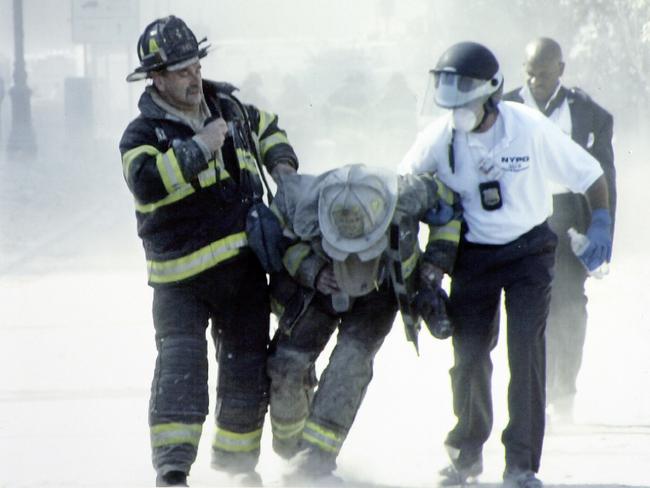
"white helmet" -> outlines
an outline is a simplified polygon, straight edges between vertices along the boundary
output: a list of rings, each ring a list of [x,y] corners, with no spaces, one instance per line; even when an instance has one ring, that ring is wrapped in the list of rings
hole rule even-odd
[[[396,174],[380,168],[369,168],[363,165],[348,165],[331,172],[321,185],[318,204],[318,217],[323,249],[333,260],[335,274],[340,287],[352,297],[368,293],[376,277],[381,255],[388,245],[387,230],[396,208],[398,183]]]

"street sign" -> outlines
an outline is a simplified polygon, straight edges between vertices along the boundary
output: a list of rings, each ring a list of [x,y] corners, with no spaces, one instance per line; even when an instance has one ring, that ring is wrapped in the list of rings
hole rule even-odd
[[[72,42],[82,44],[103,44],[132,42],[138,37],[140,28],[139,21],[139,1],[129,0],[72,0]]]

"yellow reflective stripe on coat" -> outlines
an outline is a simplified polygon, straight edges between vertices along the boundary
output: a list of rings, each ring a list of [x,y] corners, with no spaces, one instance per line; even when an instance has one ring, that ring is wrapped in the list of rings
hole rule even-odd
[[[283,264],[291,276],[294,276],[303,260],[310,254],[311,248],[309,244],[303,243],[298,243],[289,247],[285,252],[283,259]]]
[[[442,226],[429,226],[429,242],[436,240],[448,241],[453,243],[458,244],[460,240],[461,226],[461,220],[453,220]]]
[[[272,428],[273,436],[278,439],[288,439],[295,436],[299,435],[302,431],[304,427],[306,419],[303,419],[296,422],[285,423],[271,417]]]
[[[269,150],[276,145],[282,143],[289,144],[288,138],[282,132],[278,132],[268,137],[264,138],[260,140],[260,145],[261,157],[264,158]]]
[[[343,442],[343,438],[334,432],[319,425],[309,420],[305,425],[302,436],[303,440],[325,451],[338,454]]]
[[[222,262],[238,254],[240,249],[247,245],[246,232],[240,232],[218,240],[184,257],[165,261],[155,261],[151,260],[147,261],[149,280],[153,283],[166,283],[178,281],[193,276]]]
[[[172,445],[183,444],[190,444],[198,447],[202,430],[202,424],[166,423],[151,426],[150,431],[151,444],[153,448]]]
[[[259,113],[260,120],[259,121],[257,133],[261,137],[269,126],[270,126],[274,119],[275,118],[273,114],[260,110]]]
[[[258,169],[254,157],[250,152],[240,148],[236,148],[236,153],[238,160],[240,168],[248,171],[256,175],[258,174]]]
[[[260,429],[246,433],[238,433],[230,431],[217,427],[213,444],[213,448],[219,449],[224,451],[233,452],[248,452],[260,449],[260,444],[262,433],[262,429]]]
[[[151,156],[155,156],[160,153],[157,148],[153,146],[149,145],[142,145],[129,150],[122,155],[123,173],[125,178],[128,182],[128,174],[132,163],[135,159],[141,155],[145,154]]]
[[[160,153],[156,158],[156,164],[165,188],[170,194],[173,193],[183,185],[187,183],[184,178],[179,164],[176,158],[173,148],[171,148],[164,153]]]
[[[145,204],[135,200],[135,207],[138,212],[143,213],[151,213],[159,208],[176,202],[196,192],[190,183],[186,183],[164,198],[155,202]],[[215,171],[215,162],[211,161],[208,168],[202,171],[198,175],[199,184],[203,189],[213,185],[217,182],[217,175]],[[231,177],[224,169],[219,172],[219,181],[223,181]]]
[[[201,187],[204,188],[208,187],[214,184],[218,181],[223,181],[231,177],[228,173],[223,166],[223,163],[215,161],[214,159],[208,162],[208,167],[200,172],[197,176]]]
[[[413,272],[417,265],[420,254],[420,249],[416,246],[412,254],[408,258],[403,261],[401,265],[404,278],[408,278]]]
[[[275,198],[270,205],[270,209],[279,221],[282,228],[283,228],[287,227],[287,223],[285,218],[281,211],[279,209],[276,203]]]
[[[437,185],[439,197],[445,202],[449,204],[453,204],[455,199],[455,193],[434,175],[434,179]]]
[[[195,192],[194,188],[189,184],[186,185],[176,190],[175,192],[156,202],[145,204],[135,201],[135,206],[137,212],[144,213],[150,213],[161,207],[171,204],[183,199],[189,195]]]

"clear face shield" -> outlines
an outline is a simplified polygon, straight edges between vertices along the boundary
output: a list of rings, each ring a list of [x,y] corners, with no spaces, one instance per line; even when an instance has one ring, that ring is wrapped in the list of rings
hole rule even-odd
[[[482,118],[482,105],[497,89],[503,77],[499,71],[491,80],[479,79],[460,75],[451,71],[429,70],[429,81],[423,104],[422,115],[432,115],[435,111],[435,107],[453,110],[455,128],[466,131],[471,131]]]

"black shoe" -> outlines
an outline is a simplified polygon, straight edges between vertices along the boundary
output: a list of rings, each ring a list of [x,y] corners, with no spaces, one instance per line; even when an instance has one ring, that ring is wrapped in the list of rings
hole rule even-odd
[[[464,485],[476,483],[478,475],[480,475],[483,470],[482,459],[480,458],[468,466],[457,466],[452,463],[438,472],[441,478],[439,485],[444,487],[449,486]]]
[[[516,469],[512,470],[506,469],[503,476],[503,488],[543,488],[543,483],[536,477],[534,472],[530,470],[522,470]]]
[[[164,474],[158,474],[156,478],[156,487],[167,487],[176,486],[187,487],[187,474],[181,471],[170,471]]]

